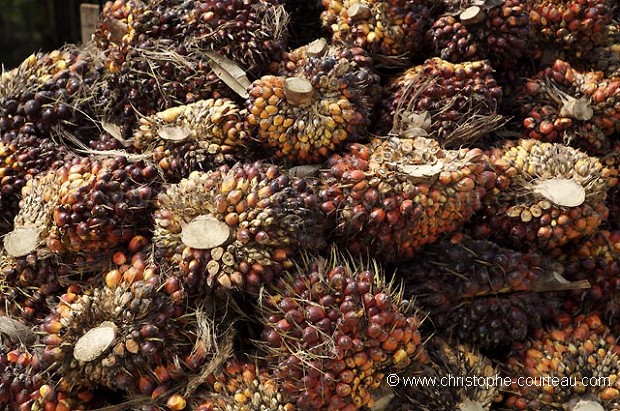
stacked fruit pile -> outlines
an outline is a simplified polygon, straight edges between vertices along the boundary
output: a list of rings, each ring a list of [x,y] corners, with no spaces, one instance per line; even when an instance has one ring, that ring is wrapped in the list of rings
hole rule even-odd
[[[619,411],[620,407],[620,184],[620,15],[612,0],[195,0],[116,0],[105,5],[90,44],[32,55],[0,78],[0,410],[35,411],[109,410],[156,411],[350,411],[463,410]],[[390,386],[417,377],[455,377],[452,386]],[[469,384],[467,378],[495,379],[496,385]],[[539,386],[520,385],[519,377],[539,378]]]

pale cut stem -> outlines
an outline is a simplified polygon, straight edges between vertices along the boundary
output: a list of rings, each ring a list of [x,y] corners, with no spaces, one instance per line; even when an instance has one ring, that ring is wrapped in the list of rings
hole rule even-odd
[[[551,178],[553,179],[541,180],[535,183],[534,191],[559,206],[570,207],[577,207],[584,203],[586,194],[584,187],[576,182],[575,181],[561,178]]]
[[[568,411],[605,411],[604,407],[598,402],[593,400],[583,400],[583,399],[576,402],[573,406],[569,406]]]
[[[327,42],[325,38],[319,38],[308,44],[306,48],[306,55],[309,57],[319,57],[323,56],[326,52],[328,47]]]
[[[461,403],[460,403],[458,407],[459,411],[484,411],[484,409],[481,404],[476,401],[473,401],[468,398],[467,398]]]
[[[181,237],[181,241],[187,246],[196,249],[211,249],[223,245],[230,239],[232,232],[230,227],[224,222],[219,220],[212,215],[206,214],[197,217],[182,228]]]
[[[284,82],[284,94],[287,100],[287,102],[294,106],[304,106],[309,104],[312,100],[314,93],[314,89],[309,80],[297,77],[286,78]]]
[[[486,17],[484,10],[478,6],[470,6],[460,14],[459,17],[461,21],[464,25],[472,25],[477,24],[483,21]]]
[[[347,9],[347,15],[353,20],[364,20],[368,19],[371,15],[371,10],[369,6],[365,4],[361,3],[355,3]]]
[[[8,254],[14,257],[19,257],[24,256],[35,250],[38,246],[40,242],[39,237],[42,231],[29,227],[21,227],[15,229],[6,235],[3,241],[4,247]]]
[[[73,355],[76,360],[83,362],[90,362],[97,359],[108,349],[112,346],[116,337],[117,329],[116,325],[109,321],[105,321],[95,328],[91,329],[78,339],[74,347]]]

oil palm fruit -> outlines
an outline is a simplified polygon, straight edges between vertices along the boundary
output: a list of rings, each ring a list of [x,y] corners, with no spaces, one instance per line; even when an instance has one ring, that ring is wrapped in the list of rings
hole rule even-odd
[[[374,106],[379,78],[371,69],[370,57],[359,48],[350,49],[343,46],[329,46],[324,41],[319,40],[286,54],[286,59],[279,71],[283,76],[266,75],[253,82],[248,91],[250,97],[245,101],[248,112],[247,123],[264,146],[275,151],[276,157],[282,157],[294,164],[314,164],[325,160],[328,155],[348,141],[355,141],[365,137]]]
[[[224,85],[209,66],[204,54],[194,48],[177,45],[173,40],[164,38],[159,40],[149,39],[139,46],[129,48],[125,59],[118,72],[106,76],[107,89],[104,95],[105,106],[100,115],[104,120],[119,127],[122,137],[128,139],[141,117],[153,115],[172,107],[194,103],[201,100],[225,96],[232,97],[234,93]]]
[[[140,47],[146,41],[160,38],[173,40],[176,46],[192,44],[203,50],[214,51],[232,60],[246,70],[256,75],[263,70],[268,63],[277,59],[286,45],[286,37],[288,25],[288,16],[284,8],[274,0],[227,0],[223,1],[207,0],[192,2],[179,2],[167,0],[159,0],[150,4],[144,12],[138,17],[133,25],[135,33],[132,39],[132,45]]]
[[[21,134],[11,141],[0,142],[0,233],[5,234],[12,230],[14,225],[14,220],[20,209],[19,203],[22,195],[22,191],[27,182],[40,174],[44,174],[51,170],[57,169],[62,166],[63,162],[73,157],[69,150],[59,146],[50,138],[40,139],[32,135]]]
[[[255,410],[268,411],[295,411],[296,409],[293,404],[285,402],[279,385],[277,381],[263,364],[233,357],[224,366],[219,372],[209,375],[205,392],[200,392],[191,403],[198,403],[191,408],[200,411],[251,411]]]
[[[431,16],[432,2],[421,0],[410,1],[350,0],[323,0],[324,11],[321,16],[324,26],[331,30],[333,38],[365,49],[371,53],[386,56],[412,55],[422,50],[424,34],[432,22]]]
[[[244,122],[246,111],[238,108],[232,100],[222,98],[202,100],[186,105],[176,106],[150,116],[141,118],[139,122],[140,126],[133,135],[133,147],[139,152],[151,155],[153,161],[157,163],[168,179],[176,182],[189,176],[192,171],[213,169],[220,165],[231,162],[242,153],[248,141],[249,134]]]
[[[97,47],[102,50],[106,58],[106,68],[112,72],[118,72],[122,63],[125,61],[125,57],[135,32],[133,25],[140,14],[144,12],[146,5],[142,0],[116,0],[112,1],[107,1],[104,5],[94,32],[93,39]]]
[[[574,243],[570,243],[561,250],[552,250],[553,257],[566,267],[565,275],[570,280],[585,280],[590,282],[592,288],[585,290],[574,291],[566,298],[575,311],[586,312],[598,312],[601,318],[609,325],[615,325],[620,311],[620,299],[617,294],[620,289],[620,231],[599,230],[592,235]]]
[[[122,281],[113,288],[105,286],[84,291],[70,287],[40,326],[44,346],[43,359],[51,364],[53,369],[60,379],[59,384],[67,387],[72,392],[81,388],[105,387],[129,394],[140,393],[151,396],[156,389],[182,377],[185,371],[181,362],[192,350],[196,341],[195,314],[188,307],[183,293],[174,292],[161,280],[157,266],[151,265],[143,268],[144,278],[130,283]]]
[[[209,288],[225,292],[230,289],[241,289],[255,293],[265,283],[272,282],[276,275],[293,264],[291,259],[296,250],[305,248],[318,249],[323,245],[323,226],[316,196],[309,182],[302,178],[293,177],[278,166],[257,162],[222,167],[210,172],[194,172],[177,184],[168,186],[158,199],[158,208],[155,213],[155,223],[154,242],[157,256],[165,258],[178,266],[188,287],[198,293],[204,293]]]
[[[8,72],[3,72],[0,79],[0,133],[4,144],[31,136],[41,139],[53,137],[66,137],[67,133],[86,144],[96,127],[94,120],[101,103],[100,98],[103,73],[103,65],[92,50],[69,45],[57,50],[43,54],[34,54],[25,59],[17,68]]]
[[[439,388],[439,384],[403,385],[394,390],[395,397],[386,409],[388,411],[405,411],[414,409],[424,411],[436,410],[441,411],[468,410],[489,411],[495,399],[499,396],[499,385],[492,385],[476,384],[480,381],[492,381],[497,378],[499,372],[488,358],[466,345],[449,346],[445,340],[438,339],[430,341],[426,348],[429,358],[429,362],[421,367],[416,367],[398,376],[403,379],[424,378],[447,382]]]
[[[599,160],[575,149],[559,144],[545,143],[531,139],[522,139],[517,145],[503,150],[503,154],[491,159],[498,174],[498,188],[496,193],[489,197],[489,204],[486,210],[486,223],[500,241],[517,247],[550,249],[594,233],[602,222],[606,221],[609,212],[605,203],[608,188],[617,181],[611,170],[603,166]]]
[[[575,69],[567,62],[557,59],[551,67],[547,67],[525,83],[523,92],[518,99],[521,109],[523,125],[528,136],[545,142],[563,142],[584,149],[590,153],[600,155],[607,153],[612,144],[613,137],[620,129],[620,80],[605,79],[602,72],[586,71],[582,72]]]
[[[371,253],[374,257],[385,261],[396,262],[409,260],[422,245],[436,241],[440,235],[454,231],[481,207],[480,200],[494,184],[494,173],[486,168],[486,161],[480,149],[442,150],[436,141],[422,137],[376,140],[370,145],[352,144],[348,154],[331,156],[327,164],[329,168],[320,172],[321,188],[319,195],[322,203],[321,207],[335,229],[335,240],[354,253]]]
[[[543,42],[554,44],[557,48],[568,51],[576,58],[580,58],[597,46],[604,45],[606,40],[604,35],[605,27],[611,23],[612,16],[611,12],[612,2],[605,0],[591,0],[586,2],[578,0],[572,0],[561,2],[557,2],[550,0],[534,0],[529,3],[530,13],[529,18],[533,33]]]
[[[389,114],[385,109],[381,116],[384,127],[391,125],[403,115],[416,115],[422,119],[431,117],[426,121],[417,126],[439,141],[443,147],[454,148],[471,143],[494,129],[491,125],[497,121],[497,108],[502,96],[502,91],[492,74],[493,69],[487,61],[478,61],[459,63],[453,63],[437,58],[433,58],[409,69],[395,79],[386,96],[389,101],[383,105],[390,108]],[[391,130],[380,130],[385,133]]]
[[[387,283],[378,267],[371,263],[348,263],[334,253],[329,260],[309,257],[291,276],[280,278],[274,287],[264,292],[258,306],[263,321],[262,344],[285,399],[296,405],[298,409],[311,410],[327,409],[338,410],[354,410],[373,405],[372,391],[380,385],[385,374],[406,367],[411,363],[425,359],[418,330],[420,319],[411,311],[411,304],[402,300],[402,291]]]
[[[513,381],[513,385],[507,389],[515,393],[507,398],[504,408],[514,410],[597,410],[610,411],[620,407],[620,381],[617,377],[618,373],[620,349],[616,344],[617,339],[596,315],[580,315],[559,326],[547,330],[541,329],[525,343],[515,344],[512,355],[507,361],[506,371]],[[518,384],[519,377],[539,379],[537,384]],[[557,378],[561,383],[556,384],[549,382],[550,377]]]
[[[501,247],[493,242],[457,236],[452,239],[443,240],[426,247],[414,261],[398,266],[397,272],[404,279],[407,295],[416,302],[421,311],[426,313],[440,334],[457,337],[462,341],[484,348],[510,345],[512,341],[525,339],[530,330],[537,328],[559,308],[560,302],[554,295],[538,295],[534,293],[588,287],[587,281],[577,281],[570,283],[563,278],[564,271],[561,265],[537,253],[522,253]]]
[[[427,35],[435,51],[442,59],[455,63],[488,59],[494,68],[504,70],[514,70],[526,58],[532,56],[534,51],[531,41],[531,32],[527,5],[525,0],[511,0],[507,1],[488,1],[481,5],[479,1],[458,2],[458,7],[449,7],[448,12],[436,20]]]
[[[140,162],[129,163],[126,157],[119,156],[115,158],[78,158],[68,161],[64,166],[42,178],[41,186],[30,193],[28,200],[30,207],[27,218],[39,224],[49,218],[51,213],[52,225],[39,227],[35,224],[21,224],[28,227],[17,227],[10,235],[20,238],[32,235],[45,241],[48,249],[55,254],[75,253],[104,252],[127,242],[142,230],[148,230],[150,209],[150,202],[157,176],[156,167]],[[30,249],[35,249],[39,244],[33,238]]]

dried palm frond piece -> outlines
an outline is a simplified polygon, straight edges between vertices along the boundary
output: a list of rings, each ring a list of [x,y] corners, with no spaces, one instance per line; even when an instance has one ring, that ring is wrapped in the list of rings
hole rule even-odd
[[[195,293],[204,293],[210,288],[226,292],[230,289],[242,289],[256,293],[262,284],[271,282],[281,270],[292,266],[291,258],[298,248],[320,248],[324,242],[322,218],[311,186],[305,179],[290,176],[281,168],[261,162],[223,166],[212,172],[194,172],[186,179],[175,185],[171,185],[158,197],[158,209],[155,214],[155,228],[154,241],[157,256],[164,257],[178,266],[188,287]]]
[[[230,162],[243,153],[248,141],[249,134],[244,122],[247,113],[228,98],[202,100],[186,105],[176,106],[150,116],[141,118],[139,127],[133,134],[132,146],[139,152],[152,155],[152,159],[159,165],[168,180],[178,181],[189,176],[192,171],[205,171]]]
[[[419,137],[415,138],[391,138],[384,140],[378,139],[368,146],[352,144],[347,154],[331,156],[327,164],[329,168],[320,172],[321,186],[320,197],[323,209],[335,229],[334,235],[338,243],[355,253],[369,253],[376,258],[385,261],[396,262],[409,260],[422,245],[436,241],[440,235],[457,230],[481,205],[480,200],[495,183],[495,174],[488,170],[485,157],[480,149],[442,150],[436,140]]]
[[[508,147],[492,161],[498,173],[498,189],[489,199],[485,222],[495,234],[498,239],[518,247],[536,247],[547,249],[563,245],[570,241],[593,233],[607,218],[609,211],[605,203],[607,191],[615,181],[612,170],[603,166],[599,160],[575,149],[559,144],[545,143],[531,139],[522,139],[515,147]]]
[[[613,136],[620,131],[620,80],[605,79],[602,72],[582,71],[575,70],[569,63],[557,59],[553,65],[542,70],[525,84],[523,92],[518,99],[523,117],[523,125],[529,137],[548,142],[562,142],[585,150],[592,154],[605,155],[612,146]]]
[[[511,391],[505,403],[505,409],[565,410],[573,411],[582,410],[611,411],[620,407],[620,395],[619,362],[620,349],[617,345],[617,339],[596,315],[580,315],[559,326],[546,330],[542,328],[525,343],[515,344],[512,355],[507,362],[505,371],[513,379],[513,385],[506,389]],[[538,380],[538,384],[518,384],[518,377],[527,377]],[[556,384],[548,381],[552,377],[562,382]]]
[[[378,388],[387,373],[399,370],[415,362],[423,362],[425,358],[418,329],[420,322],[410,303],[403,301],[401,290],[386,282],[379,267],[373,263],[347,262],[334,251],[330,259],[310,257],[289,276],[281,278],[275,285],[264,292],[258,306],[263,322],[262,344],[285,399],[296,405],[298,409],[313,410],[331,409],[336,410],[352,410],[373,405],[372,390]]]
[[[446,378],[454,379],[446,384],[437,385],[423,384],[417,386],[405,384],[393,390],[395,397],[385,410],[390,411],[405,411],[414,409],[424,411],[452,411],[456,410],[467,411],[489,411],[494,401],[499,394],[499,386],[490,384],[486,386],[482,384],[477,384],[478,381],[492,381],[499,373],[490,360],[476,350],[466,345],[450,346],[445,340],[435,339],[430,341],[426,348],[430,360],[422,366],[413,367],[399,374],[399,378],[426,378],[441,381]]]
[[[383,125],[392,124],[392,130],[383,130],[392,134],[411,137],[427,135],[438,140],[443,148],[458,148],[465,144],[469,144],[498,128],[502,125],[502,117],[496,113],[503,92],[492,75],[492,68],[487,61],[475,61],[454,64],[438,58],[432,58],[419,65],[412,67],[394,80],[390,90],[385,97],[390,99],[383,106],[389,107],[390,113],[382,112]],[[427,118],[426,123],[416,124],[415,117]],[[397,123],[410,124],[410,130]]]

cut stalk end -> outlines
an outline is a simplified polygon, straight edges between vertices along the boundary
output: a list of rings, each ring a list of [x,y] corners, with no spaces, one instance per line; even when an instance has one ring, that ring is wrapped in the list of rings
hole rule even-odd
[[[225,244],[230,238],[232,233],[230,228],[226,223],[221,221],[210,215],[200,215],[182,228],[181,239],[186,246],[196,249],[211,249]]]
[[[104,352],[112,346],[116,337],[117,329],[116,325],[109,321],[105,321],[98,326],[88,331],[76,342],[73,353],[75,359],[82,362],[90,362],[95,360],[101,356]]]
[[[560,115],[564,117],[569,117],[578,120],[583,121],[587,121],[592,119],[594,113],[592,108],[588,102],[584,99],[569,98],[564,102],[562,107],[560,111]]]
[[[459,404],[458,409],[460,411],[484,411],[484,409],[480,403],[476,401],[473,401],[468,398],[466,398],[463,402]]]
[[[326,52],[328,47],[327,42],[325,38],[319,38],[308,44],[306,50],[306,55],[309,57],[317,57],[315,58],[322,57]]]
[[[400,170],[404,173],[412,177],[417,178],[430,178],[435,176],[439,174],[443,169],[443,163],[438,161],[434,164],[412,165],[405,165],[400,167]]]
[[[4,237],[4,247],[8,254],[14,257],[19,257],[24,256],[35,250],[38,246],[40,242],[39,238],[41,231],[30,227],[23,227],[15,229]]]
[[[174,126],[169,126],[165,127],[158,128],[158,135],[163,139],[168,141],[177,142],[184,141],[191,134],[190,130],[184,127]]]
[[[459,16],[461,22],[465,25],[472,25],[477,24],[485,20],[486,16],[484,10],[480,6],[471,6],[464,10]]]
[[[578,401],[573,405],[568,407],[568,411],[605,411],[604,407],[597,401],[593,400],[584,400],[582,399]]]
[[[294,106],[304,106],[309,104],[312,100],[314,93],[314,89],[309,80],[297,77],[286,78],[284,82],[284,94],[287,100],[287,102]]]
[[[347,9],[347,14],[351,20],[356,21],[369,19],[371,15],[371,10],[369,6],[365,4],[361,3],[355,3]]]
[[[578,207],[584,203],[586,194],[583,186],[572,180],[560,178],[553,178],[551,179],[538,181],[535,186],[534,191],[559,206],[570,207]]]

